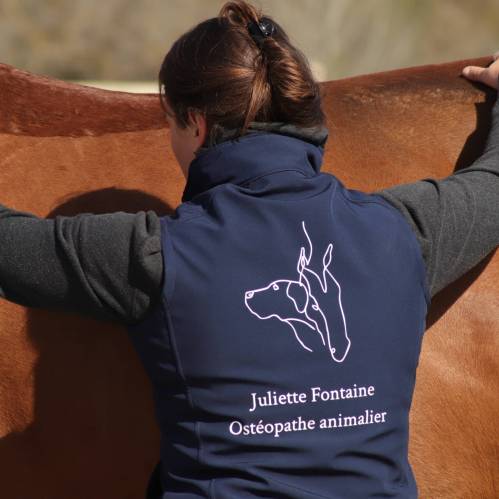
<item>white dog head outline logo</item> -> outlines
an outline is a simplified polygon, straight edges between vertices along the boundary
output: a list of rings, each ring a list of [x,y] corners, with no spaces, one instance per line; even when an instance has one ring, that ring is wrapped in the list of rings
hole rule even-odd
[[[274,280],[265,287],[244,291],[244,302],[248,310],[259,319],[264,320],[274,317],[290,326],[298,342],[306,351],[314,352],[307,344],[304,335],[297,330],[305,328],[318,334],[324,347],[327,348],[333,360],[337,362],[343,362],[350,348],[351,342],[348,336],[345,318],[341,302],[341,287],[328,268],[332,260],[333,243],[329,244],[323,256],[321,277],[308,267],[312,256],[313,248],[311,241],[305,227],[305,222],[301,221],[302,227],[309,244],[310,251],[307,257],[305,253],[305,248],[301,246],[297,264],[298,280],[280,279]],[[341,318],[340,324],[335,324],[332,330],[320,305],[321,301],[327,299],[330,304],[333,292],[337,297],[337,303]]]

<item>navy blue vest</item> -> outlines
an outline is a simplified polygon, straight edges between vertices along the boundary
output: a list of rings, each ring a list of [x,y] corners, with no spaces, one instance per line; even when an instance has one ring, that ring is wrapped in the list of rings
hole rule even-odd
[[[417,498],[417,488],[408,459],[408,419],[429,299],[421,250],[414,232],[401,213],[379,196],[347,188],[332,174],[320,172],[324,148],[303,139],[276,133],[258,132],[223,142],[201,152],[191,164],[182,202],[172,215],[161,218],[165,278],[160,302],[140,324],[128,327],[130,337],[153,384],[157,420],[161,431],[161,459],[149,483],[149,499],[247,499],[251,498],[314,499]]]

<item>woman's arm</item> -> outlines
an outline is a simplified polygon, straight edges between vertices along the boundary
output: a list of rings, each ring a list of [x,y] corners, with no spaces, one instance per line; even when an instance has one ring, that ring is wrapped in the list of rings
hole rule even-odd
[[[415,231],[421,246],[422,254],[426,264],[426,276],[431,297],[465,273],[499,245],[499,100],[497,94],[492,110],[492,122],[484,153],[468,167],[457,171],[444,179],[425,178],[417,182],[399,185],[372,193],[381,196],[401,211]],[[498,88],[499,59],[487,68],[474,68],[471,74],[465,75]]]
[[[130,323],[138,322],[159,297],[163,274],[159,218],[153,211],[130,213],[120,212],[105,214],[84,213],[73,217],[57,216],[52,219],[39,218],[33,214],[14,210],[0,204],[0,297],[25,306],[63,309],[87,315],[99,319]]]

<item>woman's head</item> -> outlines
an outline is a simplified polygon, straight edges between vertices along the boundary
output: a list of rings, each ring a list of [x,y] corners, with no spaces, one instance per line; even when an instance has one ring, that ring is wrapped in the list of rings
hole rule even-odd
[[[308,61],[302,52],[291,44],[288,37],[280,25],[269,16],[265,16],[255,7],[243,0],[225,2],[217,16],[200,23],[180,37],[166,54],[159,73],[160,98],[165,111],[171,115],[169,122],[175,129],[176,137],[172,137],[172,141],[187,138],[188,142],[176,143],[176,149],[184,154],[182,158],[177,157],[186,174],[190,156],[189,149],[202,144],[211,145],[216,139],[221,129],[237,128],[243,136],[251,121],[277,121],[307,127],[321,126],[325,124],[319,85],[314,79]],[[263,17],[270,19],[275,27],[274,34],[264,38],[260,48],[253,39],[247,26],[250,21],[257,22]]]

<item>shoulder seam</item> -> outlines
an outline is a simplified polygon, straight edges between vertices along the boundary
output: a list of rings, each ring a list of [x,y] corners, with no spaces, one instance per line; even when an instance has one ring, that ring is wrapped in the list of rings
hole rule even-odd
[[[342,193],[343,198],[351,202],[360,204],[371,203],[377,204],[384,207],[398,218],[404,221],[404,225],[408,227],[412,236],[412,242],[411,244],[417,253],[417,257],[420,262],[420,267],[422,271],[422,275],[419,280],[420,285],[422,288],[427,307],[429,307],[431,302],[431,295],[429,287],[426,283],[426,265],[422,253],[422,249],[414,229],[404,215],[398,209],[383,198],[379,194],[369,193],[363,193],[368,196],[375,196],[380,199],[356,200],[348,198]]]
[[[393,211],[403,220],[405,225],[409,228],[413,238],[412,244],[418,254],[418,258],[420,261],[420,265],[422,268],[423,274],[420,280],[420,284],[423,290],[426,303],[429,308],[431,301],[431,295],[430,286],[427,282],[427,266],[422,253],[422,249],[415,230],[411,223],[404,214],[388,201],[378,194],[371,194],[374,196],[378,196],[381,200],[378,204],[383,204],[388,209]]]

